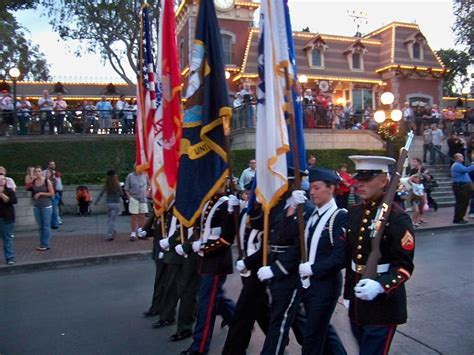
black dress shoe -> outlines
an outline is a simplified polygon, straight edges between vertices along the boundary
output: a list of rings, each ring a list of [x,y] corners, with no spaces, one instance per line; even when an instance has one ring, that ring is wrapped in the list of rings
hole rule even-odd
[[[183,332],[178,332],[172,335],[169,339],[171,342],[175,342],[180,341],[187,338],[191,337],[193,335],[192,331],[181,331]]]
[[[453,221],[454,224],[468,224],[469,222],[465,220],[456,220],[458,221]]]
[[[161,320],[152,324],[152,328],[159,328],[171,325],[175,323],[175,322],[174,318],[173,320]]]
[[[147,318],[148,317],[153,317],[159,315],[157,314],[159,313],[155,312],[149,310],[145,312],[143,312],[143,317]]]

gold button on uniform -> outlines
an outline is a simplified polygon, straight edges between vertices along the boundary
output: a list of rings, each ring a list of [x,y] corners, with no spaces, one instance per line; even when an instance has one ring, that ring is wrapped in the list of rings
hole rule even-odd
[[[394,279],[393,281],[392,279],[392,283],[396,284],[394,283],[398,282]]]
[[[366,215],[370,215],[371,211],[370,210],[366,210],[365,213]]]
[[[390,285],[388,284],[385,285],[386,288],[390,288]]]
[[[361,232],[364,232],[365,230],[364,226],[363,228],[362,226],[360,229]]]
[[[359,241],[363,240],[363,237],[361,236],[359,236],[358,240],[359,238]]]
[[[361,253],[360,255],[359,253],[357,256],[357,259],[361,259],[362,257]]]
[[[357,248],[359,250],[363,247],[360,245],[358,245]]]
[[[365,223],[369,222],[368,221],[365,217],[362,222]]]

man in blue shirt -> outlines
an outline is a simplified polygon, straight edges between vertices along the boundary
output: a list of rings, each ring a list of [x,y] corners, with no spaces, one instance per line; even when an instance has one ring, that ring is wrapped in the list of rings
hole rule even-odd
[[[463,219],[466,213],[469,202],[471,192],[471,188],[472,182],[469,173],[474,171],[474,165],[471,164],[469,167],[464,166],[464,156],[458,152],[454,156],[455,161],[451,168],[452,183],[452,187],[455,197],[455,209],[454,214],[453,223],[458,224],[466,224],[469,222]]]
[[[112,108],[113,110],[111,103],[107,101],[105,96],[102,96],[100,101],[96,104],[96,109],[99,115],[99,119],[100,129],[102,132],[102,134],[108,134],[110,129],[112,125]]]

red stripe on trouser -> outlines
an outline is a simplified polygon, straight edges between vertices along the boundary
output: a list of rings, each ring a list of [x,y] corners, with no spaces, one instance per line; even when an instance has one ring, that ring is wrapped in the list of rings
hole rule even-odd
[[[211,301],[209,305],[208,306],[208,310],[206,318],[205,325],[202,337],[199,346],[199,352],[203,353],[205,349],[205,346],[210,329],[213,312],[215,306],[218,286],[219,282],[219,276],[214,276],[213,286],[211,292],[210,301]]]
[[[385,343],[383,355],[388,355],[390,347],[394,334],[394,332],[396,328],[395,326],[392,326],[387,336],[386,343]]]

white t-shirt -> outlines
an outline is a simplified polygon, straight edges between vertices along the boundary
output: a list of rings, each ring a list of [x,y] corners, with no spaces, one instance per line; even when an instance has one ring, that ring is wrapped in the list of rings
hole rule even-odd
[[[414,195],[419,196],[423,196],[424,194],[424,188],[423,184],[419,183],[421,184],[413,183],[412,181],[411,186],[412,184],[412,190]]]

